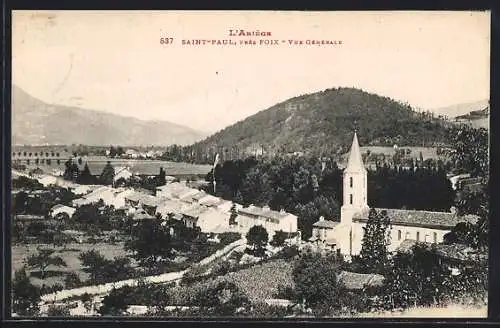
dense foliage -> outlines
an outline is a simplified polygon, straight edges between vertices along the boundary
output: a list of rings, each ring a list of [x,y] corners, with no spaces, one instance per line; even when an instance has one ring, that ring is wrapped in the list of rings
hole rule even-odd
[[[216,167],[216,195],[244,205],[268,206],[274,210],[285,210],[298,216],[298,227],[302,232],[304,238],[310,238],[312,230],[312,225],[321,215],[328,219],[338,220],[340,215],[343,176],[340,168],[331,160],[321,160],[315,157],[300,157],[263,159],[259,160],[251,157],[244,160],[226,161]],[[386,164],[376,166],[368,171],[368,202],[370,207],[387,208],[400,208],[435,211],[448,211],[453,204],[455,194],[442,165],[428,161],[427,163],[417,162],[406,168],[400,166],[392,167]],[[207,175],[206,180],[210,183],[206,191],[213,194],[213,171]],[[428,193],[429,187],[436,192]]]
[[[362,246],[358,261],[359,261],[365,273],[378,273],[383,274],[385,271],[389,255],[387,247],[390,245],[390,228],[389,230],[390,221],[386,211],[381,211],[379,214],[375,209],[371,209],[369,213],[368,219],[365,227],[363,227],[364,231],[362,242]]]
[[[40,292],[39,288],[33,285],[30,281],[27,273],[25,267],[15,272],[14,277],[12,283],[12,309],[13,313],[17,313],[19,315],[28,316],[32,316],[38,314],[39,310]]]
[[[183,152],[180,148],[176,153],[178,159],[184,153],[187,160],[205,161],[219,151],[222,159],[241,158],[263,151],[267,154],[302,152],[319,155],[323,154],[331,156],[341,149],[347,150],[351,140],[351,133],[356,121],[362,144],[390,145],[417,145],[438,143],[446,141],[446,132],[443,122],[428,112],[417,113],[409,105],[352,88],[334,88],[312,94],[304,95],[287,100],[228,127],[202,141],[188,147]]]
[[[487,177],[489,173],[489,138],[488,131],[483,128],[478,129],[465,125],[461,125],[450,130],[449,134],[453,150],[451,158],[457,173],[469,173],[473,176]]]

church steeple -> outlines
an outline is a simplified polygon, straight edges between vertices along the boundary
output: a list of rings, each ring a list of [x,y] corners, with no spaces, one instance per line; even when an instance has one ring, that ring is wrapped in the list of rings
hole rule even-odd
[[[348,162],[346,168],[344,172],[362,172],[367,170],[364,166],[363,162],[360,148],[357,136],[356,130],[355,129],[353,140],[350,151],[349,156]]]
[[[343,204],[341,214],[341,221],[347,224],[351,224],[353,215],[362,211],[368,207],[367,202],[367,171],[363,163],[360,147],[359,145],[356,131],[355,131],[347,165],[343,173]]]

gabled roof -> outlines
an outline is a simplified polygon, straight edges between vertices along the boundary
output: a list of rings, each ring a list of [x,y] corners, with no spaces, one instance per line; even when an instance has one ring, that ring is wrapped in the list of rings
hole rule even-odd
[[[363,274],[345,271],[341,271],[337,277],[338,281],[342,283],[346,288],[352,290],[357,290],[365,288],[363,287],[380,286],[383,284],[384,278],[382,275],[374,274]]]
[[[313,225],[313,227],[321,228],[325,228],[332,229],[339,224],[341,223],[339,222],[328,220],[322,220],[315,222]]]
[[[244,207],[238,210],[239,213],[248,214],[255,216],[280,220],[288,216],[293,214],[288,213],[283,211],[283,212],[274,211],[268,208],[264,208],[253,206],[255,205],[251,205],[248,207]]]
[[[223,203],[224,201],[223,199],[210,195],[205,195],[205,196],[200,199],[199,198],[199,203],[205,206],[216,206]]]
[[[52,211],[57,209],[66,207],[66,206],[61,204],[57,204],[53,206],[53,208],[52,206],[50,210]]]
[[[411,252],[414,245],[419,244],[425,246],[429,248],[433,246],[435,247],[437,254],[443,258],[463,262],[476,262],[487,259],[487,253],[481,253],[466,245],[462,244],[452,244],[448,245],[442,244],[434,244],[426,242],[418,242],[415,240],[405,239],[399,246],[396,250],[399,252]]]
[[[459,216],[455,213],[443,212],[422,211],[418,210],[389,209],[383,208],[375,208],[377,212],[386,211],[392,225],[410,226],[415,227],[420,227],[441,230],[449,230],[461,222],[470,222],[474,220],[474,216]],[[353,221],[362,222],[362,223],[367,222],[369,211],[364,211],[353,216]]]
[[[198,218],[200,215],[208,210],[207,208],[196,204],[190,207],[182,210],[181,209],[180,213],[186,216],[188,216],[194,218]]]

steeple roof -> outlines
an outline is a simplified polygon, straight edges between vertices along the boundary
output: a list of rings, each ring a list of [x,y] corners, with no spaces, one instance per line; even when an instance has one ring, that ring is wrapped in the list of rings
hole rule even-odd
[[[345,171],[348,172],[362,172],[367,170],[364,166],[361,153],[360,147],[358,141],[357,134],[355,131],[354,134],[352,145],[350,150],[348,162]]]

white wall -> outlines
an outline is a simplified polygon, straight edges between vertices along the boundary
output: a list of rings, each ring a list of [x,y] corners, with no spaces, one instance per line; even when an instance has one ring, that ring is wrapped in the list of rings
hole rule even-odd
[[[433,243],[434,241],[434,233],[436,233],[436,242],[439,243],[443,241],[443,238],[446,233],[450,232],[450,230],[444,230],[407,226],[393,225],[391,230],[390,235],[391,242],[388,248],[389,251],[395,251],[400,244],[406,239],[417,240],[417,231],[419,234],[419,241],[425,241]],[[358,222],[352,224],[353,230],[353,254],[358,254],[361,250],[363,233],[364,233],[363,227],[367,224],[363,223],[356,223]],[[398,238],[399,231],[401,231],[401,239]],[[427,240],[425,239],[427,235]]]

